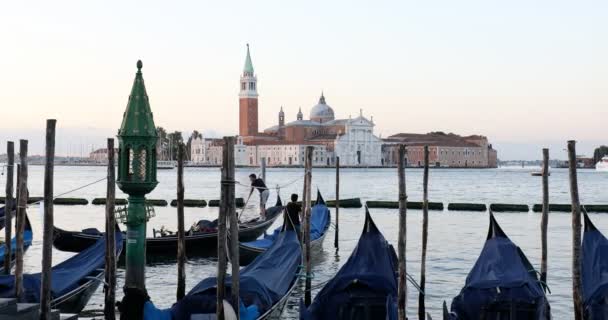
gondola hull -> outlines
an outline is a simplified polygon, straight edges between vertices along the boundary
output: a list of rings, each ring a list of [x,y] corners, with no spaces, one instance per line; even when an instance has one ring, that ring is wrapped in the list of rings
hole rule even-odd
[[[266,251],[266,249],[258,248],[244,244],[240,242],[239,245],[239,266],[245,266],[251,263],[255,258],[261,254]],[[322,251],[323,243],[324,239],[326,235],[325,231],[320,238],[311,241],[311,253],[314,258],[317,253]],[[229,254],[231,249],[229,248]]]
[[[63,313],[80,313],[86,306],[93,295],[104,280],[105,271],[101,270],[94,275],[91,275],[88,281],[87,281],[77,288],[70,292],[56,299],[51,302],[51,308],[60,310]]]
[[[97,240],[103,236],[103,233],[92,234],[83,232],[68,231],[55,227],[53,244],[55,248],[62,251],[75,252],[80,252],[94,244]],[[199,233],[185,236],[186,252],[187,256],[194,256],[211,257],[217,255],[217,232],[211,233]],[[177,235],[171,236],[148,238],[146,240],[146,253],[148,260],[152,261],[167,258],[175,258],[177,250]],[[239,241],[250,241],[254,240],[260,236],[272,225],[279,214],[276,212],[271,218],[263,222],[257,223],[247,227],[243,227],[239,229]],[[273,208],[268,209],[268,211],[272,210]]]

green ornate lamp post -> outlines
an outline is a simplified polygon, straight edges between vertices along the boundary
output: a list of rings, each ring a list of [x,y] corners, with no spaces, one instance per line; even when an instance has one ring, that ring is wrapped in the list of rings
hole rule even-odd
[[[143,62],[137,61],[138,68],[127,106],[118,135],[119,144],[118,167],[118,175],[117,184],[121,190],[129,195],[127,212],[118,211],[118,218],[127,225],[126,254],[126,274],[124,290],[127,296],[129,291],[136,291],[146,295],[145,282],[145,255],[146,223],[153,214],[153,210],[145,205],[145,195],[153,190],[158,183],[157,179],[156,154],[157,134],[141,70]]]

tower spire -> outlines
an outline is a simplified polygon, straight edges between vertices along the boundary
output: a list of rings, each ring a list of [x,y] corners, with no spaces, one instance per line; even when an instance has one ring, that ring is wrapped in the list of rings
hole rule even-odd
[[[249,44],[247,44],[247,50],[246,59],[243,72],[246,76],[248,74],[252,76],[253,76],[254,72],[254,68],[253,67],[251,58],[250,53]]]

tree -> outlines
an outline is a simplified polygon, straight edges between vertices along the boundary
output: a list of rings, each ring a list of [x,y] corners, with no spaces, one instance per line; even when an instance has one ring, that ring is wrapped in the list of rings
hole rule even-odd
[[[202,139],[202,134],[196,130],[194,130],[188,139],[186,146],[187,150],[187,157],[189,158],[191,154],[191,148],[192,140],[199,138]]]
[[[595,163],[599,162],[604,156],[608,155],[608,146],[604,145],[602,145],[594,150],[594,157],[593,155],[594,161]]]
[[[168,149],[169,141],[168,136],[166,131],[162,126],[161,128],[160,126],[156,128],[158,137],[157,150],[157,158],[160,160],[168,160],[169,158],[169,154]]]
[[[177,160],[177,154],[178,148],[180,143],[183,143],[183,137],[181,132],[179,131],[175,131],[172,133],[168,134],[168,138],[169,156],[170,160]]]

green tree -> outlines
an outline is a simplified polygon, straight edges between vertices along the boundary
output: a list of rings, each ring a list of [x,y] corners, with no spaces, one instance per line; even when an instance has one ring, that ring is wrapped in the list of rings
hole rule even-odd
[[[170,160],[177,160],[177,154],[179,143],[183,143],[183,137],[181,132],[179,131],[175,131],[173,132],[168,134],[168,138],[169,156]]]
[[[602,145],[594,150],[594,157],[593,155],[594,161],[595,163],[599,162],[604,156],[608,155],[608,146],[604,145]]]
[[[157,158],[160,160],[168,160],[169,158],[169,149],[168,151],[169,142],[168,135],[166,131],[163,127],[158,126],[156,129],[157,129],[158,140],[157,147]]]

